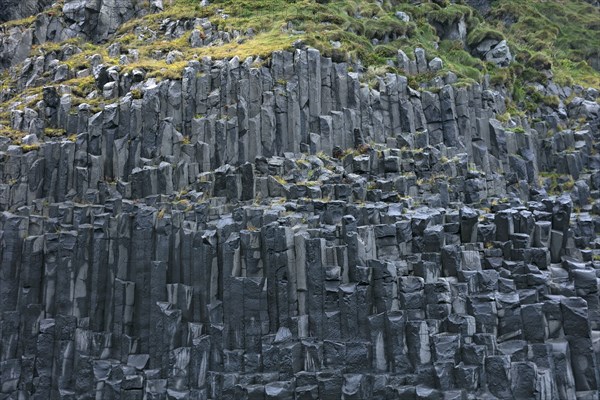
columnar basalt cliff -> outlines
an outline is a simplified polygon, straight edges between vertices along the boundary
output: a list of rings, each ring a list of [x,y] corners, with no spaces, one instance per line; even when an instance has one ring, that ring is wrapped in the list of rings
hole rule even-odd
[[[481,83],[459,81],[456,73],[443,72],[443,61],[418,47],[409,54],[401,49],[393,61],[404,73],[370,74],[297,41],[295,50],[275,51],[268,61],[259,57],[186,60],[179,76],[152,76],[145,67],[125,68],[137,51],[108,45],[108,54],[91,54],[87,68],[74,68],[69,62],[83,50],[69,43],[46,55],[0,53],[0,67],[15,65],[0,98],[6,105],[33,86],[44,87],[36,98],[22,97],[23,106],[6,109],[10,123],[0,141],[0,399],[598,399],[600,386],[600,110],[597,89],[549,83],[541,87],[538,108],[506,117],[512,94],[484,79]],[[160,32],[178,39],[191,30],[189,45],[200,48],[252,38],[253,32],[223,32],[205,19],[163,22]],[[143,8],[133,2],[101,29],[81,23],[99,41]],[[76,13],[67,1],[63,18],[88,18],[91,11],[85,2]],[[499,40],[490,45],[496,59],[510,62],[512,56]],[[76,78],[92,84],[95,92],[82,102]],[[413,77],[432,75],[426,87],[414,86]],[[181,62],[181,54],[169,51],[170,64]]]

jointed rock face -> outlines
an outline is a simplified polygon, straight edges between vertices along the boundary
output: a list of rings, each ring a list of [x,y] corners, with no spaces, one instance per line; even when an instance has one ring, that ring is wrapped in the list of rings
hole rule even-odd
[[[303,46],[294,52],[276,51],[268,64],[239,59],[190,61],[180,79],[150,80],[140,70],[126,74],[92,59],[94,81],[105,98],[120,98],[95,113],[88,104],[73,106],[71,94],[47,86],[40,105],[11,113],[12,128],[30,133],[20,146],[0,141],[0,399],[598,399],[600,384],[600,218],[600,144],[598,92],[593,89],[547,87],[570,105],[501,123],[508,97],[487,84],[459,85],[451,72],[424,91],[409,87],[408,78],[395,74],[380,75],[371,86],[363,84],[362,75]],[[402,52],[397,59],[416,74],[439,68],[417,50],[414,62]],[[65,130],[64,138],[43,136],[48,128]]]

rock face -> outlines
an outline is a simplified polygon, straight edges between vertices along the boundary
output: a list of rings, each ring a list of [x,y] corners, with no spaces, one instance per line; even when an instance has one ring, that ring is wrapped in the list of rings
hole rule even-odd
[[[509,65],[513,58],[506,40],[499,41],[492,39],[487,39],[480,43],[479,43],[475,49],[475,53],[485,60],[493,63],[501,67],[505,67]]]
[[[505,118],[507,97],[487,84],[457,85],[454,73],[435,78],[428,88],[410,88],[407,76],[387,73],[366,84],[364,75],[309,48],[275,52],[269,60],[192,60],[178,79],[152,79],[140,68],[125,72],[94,55],[82,76],[89,76],[106,105],[96,110],[88,103],[76,104],[69,87],[45,86],[39,103],[11,111],[11,129],[28,132],[19,145],[0,139],[0,399],[465,399],[597,399],[600,382],[600,152],[598,91],[576,88],[543,88],[570,103],[556,111],[539,108],[534,118]],[[100,40],[137,12],[135,3],[66,1],[57,30],[19,27],[8,36],[3,67],[22,62],[16,90],[44,79],[65,82],[72,72],[60,65],[76,50],[66,45],[55,59],[15,57],[38,38],[82,33]],[[190,43],[195,48],[244,37],[215,30],[208,20],[185,22],[165,20],[161,29],[176,38],[191,30]],[[407,75],[429,74],[444,69],[440,58],[429,59],[419,47],[410,57],[400,50],[397,65]],[[497,41],[481,50],[499,65],[511,59],[509,50]],[[111,57],[136,57],[115,45],[107,49]],[[175,62],[180,54],[171,50],[167,57]],[[99,28],[85,33],[91,22]]]
[[[461,18],[453,20],[448,21],[443,23],[439,22],[434,22],[433,24],[440,39],[445,40],[457,40],[462,42],[463,44],[466,43],[467,33],[467,24],[463,16]]]
[[[52,1],[25,1],[1,0],[0,5],[0,22],[15,20],[37,14],[35,21],[11,27],[7,29],[0,27],[0,69],[5,69],[23,62],[30,54],[33,45],[39,45],[48,42],[59,42],[78,37],[89,41],[100,42],[105,40],[109,37],[125,22],[135,17],[139,17],[154,9],[143,2],[134,0],[66,0],[62,6],[62,14],[51,10],[44,13],[39,13],[51,5]]]
[[[63,12],[67,23],[72,24],[71,29],[79,30],[92,40],[99,41],[108,38],[109,35],[115,32],[120,25],[132,18],[140,8],[140,3],[134,0],[66,0],[63,7]]]
[[[42,11],[54,2],[50,0],[0,0],[0,10],[3,10],[0,14],[0,23],[12,20],[20,19],[34,15]]]
[[[32,31],[28,29],[24,30],[17,28],[11,28],[7,35],[0,35],[0,67],[3,69],[16,65],[24,61],[29,55],[32,46],[33,38]]]

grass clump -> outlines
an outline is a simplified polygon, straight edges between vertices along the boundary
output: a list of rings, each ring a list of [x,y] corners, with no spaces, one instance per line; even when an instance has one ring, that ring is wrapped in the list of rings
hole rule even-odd
[[[0,125],[0,136],[8,137],[14,144],[20,144],[21,139],[26,135],[26,132],[21,131],[10,128],[6,126]]]
[[[21,27],[25,28],[31,25],[35,22],[36,18],[35,14],[34,16],[30,16],[22,19],[8,21],[4,23],[0,24],[0,28],[11,29],[9,28],[17,27]]]
[[[428,19],[433,22],[441,24],[448,24],[458,22],[461,18],[468,22],[473,16],[473,12],[471,8],[463,5],[452,4],[445,7],[440,7],[428,13]]]
[[[525,129],[523,127],[519,126],[512,128],[507,129],[508,131],[519,134],[523,134],[525,133]]]
[[[539,185],[545,187],[549,194],[554,195],[559,195],[565,192],[573,189],[575,182],[570,175],[562,175],[558,173],[554,172],[539,172]]]
[[[31,151],[39,150],[40,149],[40,145],[38,144],[33,144],[29,145],[21,145],[21,146],[23,153],[27,153]]]
[[[512,0],[505,0],[501,2],[495,2],[490,13],[490,18],[495,21],[503,28],[503,32],[511,44],[511,48],[518,57],[524,58],[530,70],[534,70],[539,67],[546,68],[551,66],[557,82],[562,85],[579,84],[586,86],[600,86],[600,74],[589,66],[588,62],[600,56],[600,10],[583,0],[534,0],[530,1]],[[539,77],[529,71],[532,79]]]
[[[486,40],[495,40],[500,41],[505,40],[504,34],[497,30],[482,25],[478,25],[478,26],[471,30],[470,31],[467,36],[467,44],[472,47],[476,46]]]
[[[71,79],[63,83],[70,86],[72,94],[77,97],[84,98],[89,95],[92,91],[96,89],[96,82],[92,76],[87,76],[89,77]]]
[[[445,61],[445,69],[455,72],[458,76],[478,83],[481,80],[482,74],[486,72],[487,68],[486,64],[480,59],[471,55],[471,54],[464,49],[459,41],[449,41],[445,40],[440,43],[439,48],[435,53]]]
[[[537,104],[543,104],[549,107],[553,108],[557,108],[560,104],[560,99],[555,95],[545,95],[535,90],[530,90],[530,96],[532,101]]]
[[[551,58],[547,55],[541,52],[537,52],[531,56],[527,62],[527,66],[536,70],[550,70],[552,67],[552,63]]]
[[[287,185],[287,181],[282,177],[278,175],[277,176],[273,176],[274,180],[278,182],[279,184],[283,185]]]
[[[131,90],[131,95],[133,99],[141,99],[143,96],[143,94],[141,90],[137,88]]]
[[[63,62],[69,67],[70,76],[90,67],[89,59],[94,54],[100,54],[105,65],[119,65],[118,60],[108,57],[107,47],[117,41],[125,48],[136,48],[140,57],[136,61],[119,67],[121,75],[137,68],[145,70],[147,78],[179,80],[189,61],[206,57],[218,59],[258,57],[266,63],[275,50],[293,50],[297,41],[316,48],[336,62],[348,62],[354,71],[363,72],[362,81],[371,87],[378,85],[378,78],[386,73],[398,73],[392,66],[399,48],[412,58],[415,46],[425,48],[428,58],[440,57],[445,65],[442,71],[409,77],[410,86],[417,87],[452,70],[458,76],[461,86],[480,81],[488,73],[493,85],[501,86],[513,95],[512,108],[536,109],[539,103],[557,108],[559,101],[554,96],[541,97],[530,90],[528,82],[546,83],[553,73],[555,83],[562,85],[600,86],[600,74],[588,65],[600,55],[600,11],[583,0],[505,0],[492,3],[491,11],[485,20],[462,1],[454,2],[439,0],[419,3],[399,1],[333,0],[319,2],[312,0],[212,0],[208,6],[202,7],[198,0],[174,0],[164,3],[164,10],[133,19],[122,25],[113,39],[101,44],[87,43],[80,39],[73,39],[60,43],[50,42],[35,46],[33,51],[45,55],[55,53],[59,60],[67,45],[76,47],[74,54]],[[196,18],[208,18],[217,30],[242,35],[226,43],[217,42],[204,47],[194,48],[189,47],[190,31],[171,39],[164,37],[164,21],[189,21]],[[486,39],[507,40],[515,59],[508,68],[499,68],[472,55],[469,51]],[[72,88],[73,106],[85,102],[98,109],[107,102],[90,94],[98,90],[92,76],[62,82]],[[464,20],[468,29],[466,43],[456,40],[440,40],[444,27]],[[40,98],[20,94],[13,99],[32,105]],[[164,59],[168,53],[175,50],[181,53],[173,63],[167,63]],[[408,23],[396,17],[396,11],[406,12],[411,18]],[[34,23],[35,17],[14,22],[15,26]],[[144,94],[138,89],[132,89],[131,96],[136,100]],[[12,83],[0,79],[0,85],[8,90]],[[15,109],[6,102],[0,105],[5,110]],[[61,9],[57,6],[50,11],[59,13]]]
[[[66,131],[63,129],[45,128],[44,131],[44,135],[50,137],[59,137],[64,136],[66,135]]]
[[[587,37],[573,46],[586,50],[555,52],[556,47],[565,48],[566,42],[561,39],[566,35],[579,40],[582,32],[599,28],[592,6],[584,6],[583,0],[574,0],[566,6],[567,12],[579,14],[574,21],[583,21],[583,31],[572,26],[564,30],[565,19],[548,13],[556,10],[557,0],[523,2],[518,0],[509,0],[494,3],[489,20],[485,21],[468,6],[442,1],[413,4],[405,2],[374,2],[362,0],[331,0],[323,3],[312,0],[257,0],[250,2],[235,0],[214,0],[208,7],[200,7],[196,0],[173,0],[162,12],[129,21],[121,27],[116,40],[139,51],[141,61],[125,66],[125,69],[136,67],[144,68],[152,79],[179,79],[187,60],[209,57],[220,59],[237,56],[242,60],[250,56],[257,56],[266,61],[275,50],[291,50],[294,42],[299,40],[320,50],[323,56],[332,58],[336,62],[358,62],[365,67],[386,65],[395,60],[398,49],[402,48],[410,56],[415,47],[424,47],[429,57],[441,56],[445,67],[439,74],[454,71],[463,83],[481,82],[483,75],[489,73],[493,82],[511,89],[516,82],[545,82],[548,78],[541,72],[551,68],[556,71],[556,79],[562,83],[593,83],[599,76],[584,64],[577,64],[586,57],[568,58],[572,54],[591,55],[598,40]],[[140,27],[158,31],[165,20],[189,20],[195,18],[208,18],[218,31],[241,32],[242,38],[227,43],[197,48],[189,48],[190,31],[173,40],[159,40],[143,39],[136,33]],[[487,39],[508,40],[512,51],[516,54],[518,67],[508,72],[487,64],[466,50]],[[440,42],[436,32],[440,25],[454,24],[463,19],[469,28],[466,44]],[[157,57],[175,49],[182,53],[182,59],[168,65]],[[409,23],[395,17],[395,11],[404,11],[412,17]],[[432,77],[414,77],[418,84]],[[250,30],[255,31],[252,37],[243,36]],[[590,12],[589,16],[579,15],[583,11]]]

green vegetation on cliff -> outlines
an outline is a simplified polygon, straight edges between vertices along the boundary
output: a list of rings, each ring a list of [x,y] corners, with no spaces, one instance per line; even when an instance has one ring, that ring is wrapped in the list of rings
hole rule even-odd
[[[75,46],[81,50],[64,61],[72,72],[87,68],[92,54],[100,54],[107,65],[119,65],[118,60],[108,56],[107,47],[118,41],[124,50],[136,49],[140,57],[120,67],[123,73],[142,67],[150,77],[161,79],[177,79],[189,60],[210,56],[216,59],[238,57],[242,60],[250,56],[258,56],[264,60],[275,50],[290,49],[299,41],[316,48],[335,61],[349,61],[353,66],[362,65],[372,76],[374,72],[399,71],[394,67],[399,48],[412,58],[416,47],[425,48],[428,59],[439,56],[443,61],[444,68],[436,73],[426,73],[410,77],[412,86],[431,80],[435,74],[442,75],[452,70],[464,82],[481,82],[487,73],[492,83],[513,94],[513,109],[535,110],[538,101],[549,106],[555,106],[555,99],[542,99],[528,83],[547,83],[550,78],[559,85],[579,85],[600,88],[600,72],[591,67],[600,68],[600,9],[582,0],[492,0],[490,12],[483,16],[464,1],[437,0],[415,4],[409,1],[331,0],[212,0],[208,6],[201,6],[199,0],[172,0],[164,2],[164,10],[131,20],[123,25],[109,43],[91,44],[79,39],[71,39],[62,43],[47,42],[32,49],[32,54],[47,54],[60,51],[65,44]],[[191,30],[170,37],[162,30],[169,21],[190,21],[195,18],[208,18],[215,30],[241,34],[228,41],[217,41],[206,46],[194,48],[190,46]],[[497,42],[506,39],[514,59],[508,67],[502,68],[484,60],[475,50],[480,43],[490,40]],[[77,78],[70,76],[76,103],[85,101],[99,107],[103,100],[86,98],[95,88],[90,77]],[[17,100],[22,107],[40,100],[41,87],[32,87],[1,104],[3,120]],[[35,17],[0,25],[0,29],[33,26]],[[0,90],[13,85],[10,76],[0,80]],[[174,60],[167,62],[166,55],[173,50],[179,51]],[[56,13],[62,10],[57,6],[50,11]],[[365,81],[376,82],[372,77]]]
[[[199,50],[185,50],[201,56],[210,55],[216,58],[255,55],[265,56],[275,50],[289,48],[293,42],[300,39],[337,60],[360,61],[364,66],[383,65],[394,59],[399,48],[410,54],[415,47],[423,47],[431,58],[437,56],[443,59],[447,70],[452,70],[462,78],[479,81],[486,72],[497,82],[511,87],[516,83],[547,81],[548,74],[541,71],[552,69],[556,82],[565,85],[577,84],[600,87],[600,74],[588,64],[599,64],[600,34],[600,10],[583,0],[534,0],[525,2],[518,0],[493,1],[489,15],[482,16],[466,4],[452,4],[447,1],[424,2],[420,4],[404,1],[331,0],[318,2],[313,0],[258,0],[250,2],[237,0],[216,0],[206,7],[201,7],[197,0],[176,0],[161,13],[148,15],[141,20],[132,20],[121,29],[122,35],[141,25],[157,27],[165,18],[180,19],[207,17],[219,30],[244,32],[249,29],[263,33],[246,40],[242,45],[231,43],[223,48],[215,47]],[[469,50],[486,39],[507,40],[515,58],[513,65],[505,72],[475,57]],[[463,43],[440,39],[436,27],[452,25],[461,20],[465,22],[468,34]],[[407,23],[396,16],[397,11],[405,12],[411,19]],[[147,46],[147,50],[154,50],[161,45],[154,43]]]

